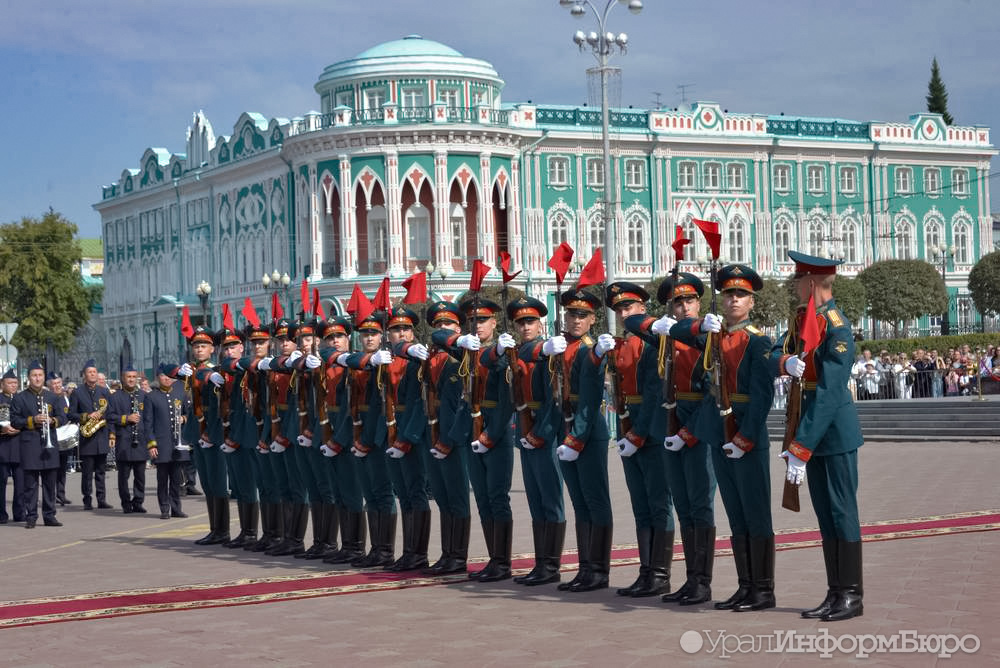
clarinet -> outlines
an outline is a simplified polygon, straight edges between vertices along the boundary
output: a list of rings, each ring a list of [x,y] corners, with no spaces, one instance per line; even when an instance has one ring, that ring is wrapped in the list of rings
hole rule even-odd
[[[131,393],[131,404],[130,411],[132,415],[138,412],[138,403],[137,398],[140,390],[137,389]],[[131,447],[136,448],[138,445],[138,423],[134,423],[131,428]]]

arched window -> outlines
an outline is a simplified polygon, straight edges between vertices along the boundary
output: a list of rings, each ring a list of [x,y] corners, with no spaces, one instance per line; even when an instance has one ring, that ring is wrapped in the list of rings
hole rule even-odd
[[[736,216],[729,225],[728,238],[728,260],[734,262],[746,262],[749,255],[747,244],[747,233],[745,221],[740,216]]]
[[[454,202],[451,205],[449,218],[452,243],[452,254],[455,259],[466,257],[466,229],[465,212],[460,203]]]
[[[563,211],[558,211],[551,216],[550,221],[550,242],[553,249],[561,243],[570,241],[569,231],[570,223],[568,216]]]
[[[791,247],[791,222],[784,218],[780,218],[775,225],[775,242],[776,260],[780,263],[786,263],[790,261],[787,254]]]
[[[605,239],[605,228],[603,212],[600,210],[593,212],[589,220],[589,234],[590,252],[591,256],[598,248],[603,248]]]
[[[818,218],[814,218],[809,221],[807,230],[808,236],[808,244],[810,255],[819,256],[823,251],[823,240],[825,236],[825,231],[823,222]]]
[[[954,243],[956,249],[955,258],[955,262],[959,264],[969,264],[971,261],[971,249],[969,229],[968,225],[964,223],[960,223],[954,227],[953,233]]]
[[[642,263],[646,261],[646,255],[645,222],[641,216],[637,214],[632,214],[626,222],[628,242],[628,263]]]
[[[848,220],[843,223],[841,230],[841,236],[843,245],[844,259],[846,262],[851,264],[860,262],[859,255],[859,225],[853,220]]]
[[[368,234],[368,257],[371,262],[387,262],[388,258],[388,238],[387,217],[385,208],[381,206],[373,206],[368,213],[367,219],[369,231]]]
[[[933,258],[937,248],[942,244],[942,226],[937,219],[932,219],[925,224],[925,258]]]
[[[897,221],[896,228],[896,259],[913,259],[913,229],[911,223],[905,220]]]
[[[681,223],[684,238],[688,239],[692,242],[685,248],[685,261],[698,261],[706,252],[705,242],[702,234],[693,223],[694,216],[690,212],[682,217]]]
[[[413,204],[406,212],[406,224],[408,247],[408,260],[430,260],[431,256],[430,241],[430,218],[428,210],[419,204]]]

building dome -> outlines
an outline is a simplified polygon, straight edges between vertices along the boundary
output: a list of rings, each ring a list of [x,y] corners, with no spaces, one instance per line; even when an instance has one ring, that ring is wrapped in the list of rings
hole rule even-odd
[[[348,83],[366,80],[395,80],[413,77],[464,79],[490,85],[498,90],[503,87],[503,82],[491,64],[483,60],[466,57],[456,50],[436,41],[425,39],[419,35],[410,35],[403,38],[383,43],[370,48],[352,58],[329,65],[324,69],[315,86],[316,92],[324,96]]]

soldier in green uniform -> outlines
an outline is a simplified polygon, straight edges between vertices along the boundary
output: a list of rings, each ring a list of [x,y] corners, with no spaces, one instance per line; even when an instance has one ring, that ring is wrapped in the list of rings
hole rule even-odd
[[[773,357],[777,372],[803,377],[803,392],[799,424],[793,441],[782,455],[787,459],[787,480],[798,485],[805,476],[820,528],[828,587],[827,597],[815,608],[802,612],[802,617],[834,622],[863,615],[863,591],[860,523],[857,502],[858,477],[857,450],[864,443],[857,412],[848,388],[854,356],[854,343],[850,323],[836,305],[832,292],[838,261],[791,251],[787,254],[794,262],[797,293],[802,304],[814,299],[819,345],[803,360],[799,358],[796,333],[786,333],[774,348]],[[799,316],[795,332],[802,332],[807,314],[804,310]]]
[[[618,410],[618,445],[634,516],[640,561],[639,575],[632,585],[617,590],[617,595],[635,597],[653,596],[669,591],[674,538],[674,526],[670,489],[666,484],[665,453],[662,447],[662,428],[657,434],[655,417],[662,402],[662,381],[658,373],[658,338],[653,336],[649,341],[627,329],[625,337],[617,340],[615,348],[607,354],[608,364],[614,383],[614,402]],[[630,317],[644,318],[649,295],[644,288],[633,283],[621,281],[606,286],[605,305],[613,310],[623,323]]]
[[[566,529],[562,474],[556,453],[563,417],[553,402],[548,359],[543,350],[547,341],[542,338],[543,328],[542,318],[549,312],[541,300],[524,296],[507,305],[508,318],[513,322],[521,343],[516,348],[517,364],[520,370],[515,376],[521,378],[522,406],[516,406],[517,444],[520,451],[520,461],[532,524],[535,559],[534,568],[527,574],[514,578],[515,583],[534,586],[561,581],[560,569]],[[498,345],[511,346],[515,343],[508,333],[498,337]]]
[[[430,459],[427,463],[428,484],[439,510],[442,554],[439,559],[422,572],[428,575],[441,575],[466,572],[471,526],[468,465],[471,419],[462,404],[462,383],[458,375],[459,363],[443,348],[450,337],[461,332],[465,319],[458,307],[451,302],[439,301],[427,309],[427,319],[435,330],[432,336],[433,345],[422,382],[431,386],[436,400],[433,406],[424,406],[429,418],[427,427]]]
[[[564,419],[561,442],[556,452],[574,510],[580,563],[577,575],[569,582],[560,584],[558,588],[565,591],[582,592],[608,587],[613,529],[613,522],[608,475],[608,447],[610,436],[601,408],[604,388],[605,354],[614,349],[615,341],[610,334],[601,334],[596,343],[588,336],[596,318],[596,309],[602,306],[598,298],[583,290],[569,290],[560,295],[560,302],[565,310],[564,335],[559,334],[548,341],[554,344],[553,352],[558,355],[555,364],[562,364],[562,408],[568,419]]]
[[[773,396],[773,376],[769,364],[772,341],[749,322],[749,316],[754,304],[754,293],[764,285],[758,274],[747,265],[735,264],[718,269],[717,282],[722,295],[723,317],[710,313],[702,319],[685,318],[671,328],[670,335],[684,344],[706,349],[705,356],[710,360],[715,359],[709,347],[715,346],[725,368],[725,375],[714,369],[731,400],[731,411],[724,419],[716,407],[722,398],[708,394],[693,435],[710,446],[712,461],[732,533],[732,544],[739,585],[737,590],[728,600],[716,603],[715,608],[740,611],[757,610],[774,607],[774,538],[770,506],[769,442],[766,423]],[[722,394],[716,386],[714,394]]]

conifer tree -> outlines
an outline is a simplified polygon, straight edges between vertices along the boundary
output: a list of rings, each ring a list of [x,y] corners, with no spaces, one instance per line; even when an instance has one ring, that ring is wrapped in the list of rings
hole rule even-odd
[[[946,125],[953,125],[953,119],[947,109],[947,102],[948,96],[945,85],[941,79],[939,67],[935,56],[932,63],[931,76],[928,86],[928,93],[926,97],[927,109],[929,112],[941,114]]]

